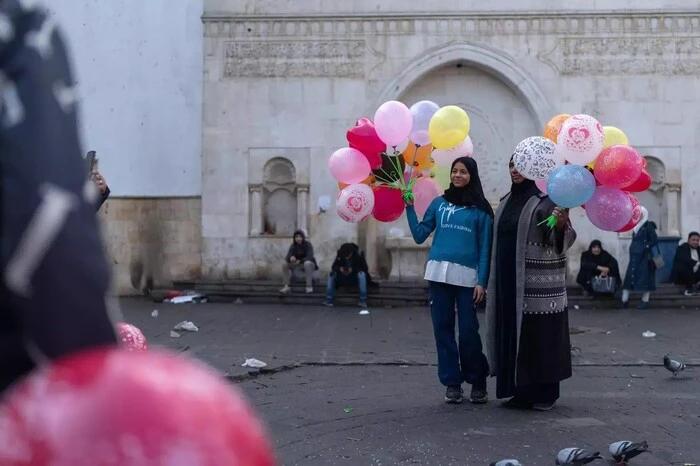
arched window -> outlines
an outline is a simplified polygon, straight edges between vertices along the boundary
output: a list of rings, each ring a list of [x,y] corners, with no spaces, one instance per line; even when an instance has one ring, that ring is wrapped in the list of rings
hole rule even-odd
[[[263,176],[263,235],[291,236],[297,228],[297,196],[295,168],[289,160],[282,158],[273,158],[265,164]]]

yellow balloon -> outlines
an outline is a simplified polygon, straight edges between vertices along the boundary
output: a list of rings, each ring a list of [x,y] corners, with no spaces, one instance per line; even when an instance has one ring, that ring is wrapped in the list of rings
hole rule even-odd
[[[611,126],[603,126],[604,138],[603,149],[610,147],[614,145],[629,145],[629,139],[623,131],[618,128]]]
[[[450,149],[462,143],[469,133],[470,127],[470,120],[468,115],[462,108],[455,106],[446,106],[439,109],[433,116],[429,124],[429,135],[432,146],[436,149]]]
[[[435,165],[430,171],[430,177],[441,186],[442,189],[446,189],[449,187],[450,183],[451,168]]]

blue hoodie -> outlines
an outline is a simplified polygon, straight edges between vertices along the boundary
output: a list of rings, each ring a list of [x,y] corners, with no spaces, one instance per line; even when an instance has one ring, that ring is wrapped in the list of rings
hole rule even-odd
[[[492,236],[492,230],[493,220],[488,214],[474,207],[462,207],[450,203],[441,196],[432,201],[420,223],[418,219],[414,206],[407,206],[406,210],[409,225],[414,240],[419,244],[423,244],[434,230],[435,232],[428,260],[451,262],[477,270],[477,284],[486,287],[488,281]]]

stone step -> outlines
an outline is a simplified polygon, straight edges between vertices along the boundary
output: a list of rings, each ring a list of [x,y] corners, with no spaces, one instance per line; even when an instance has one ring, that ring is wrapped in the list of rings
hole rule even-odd
[[[230,280],[226,281],[206,280],[180,281],[175,283],[175,288],[180,290],[191,289],[207,294],[213,302],[235,302],[239,300],[247,304],[269,304],[320,305],[325,297],[325,288],[321,283],[315,286],[314,293],[306,294],[304,285],[294,284],[291,294],[279,294],[280,286],[278,282],[269,280]],[[374,307],[419,307],[428,305],[428,290],[424,283],[406,283],[382,282],[379,288],[369,288],[368,293],[369,304]],[[663,285],[652,295],[651,308],[700,308],[700,296],[692,297],[684,297],[675,286]],[[607,298],[595,298],[583,295],[579,287],[569,287],[569,308],[582,307],[589,309],[613,309],[619,307],[619,299]],[[336,292],[335,302],[338,306],[357,305],[358,296],[356,291],[340,289]],[[165,291],[154,290],[151,294],[154,300],[162,300]],[[631,295],[631,302],[636,303],[642,294],[634,291]]]

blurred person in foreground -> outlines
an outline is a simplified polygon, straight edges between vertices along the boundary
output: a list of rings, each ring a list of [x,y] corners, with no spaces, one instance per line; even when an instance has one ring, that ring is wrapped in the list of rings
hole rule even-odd
[[[99,194],[93,182],[87,179],[78,136],[76,89],[69,67],[66,47],[54,22],[35,1],[5,0],[0,3],[0,85],[2,89],[2,108],[0,116],[0,320],[0,394],[43,361],[52,360],[86,348],[117,344],[114,328],[108,314],[106,299],[109,283],[109,273],[94,212]]]

